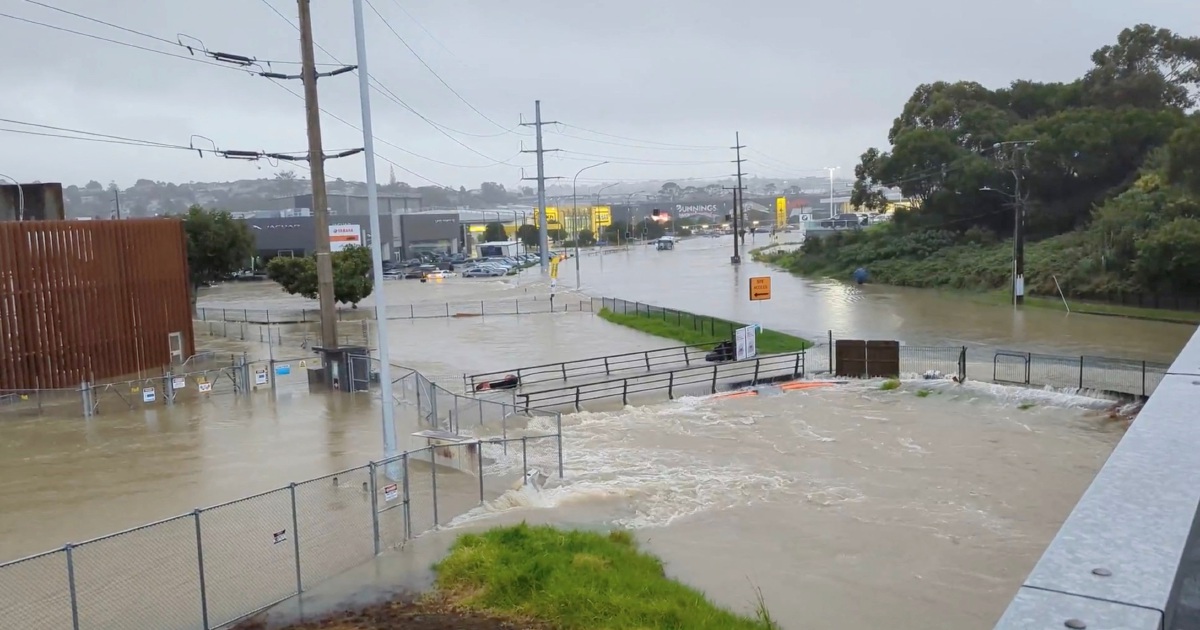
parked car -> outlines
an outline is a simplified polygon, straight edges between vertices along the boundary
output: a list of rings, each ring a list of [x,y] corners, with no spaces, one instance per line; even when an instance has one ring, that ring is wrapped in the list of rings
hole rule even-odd
[[[480,265],[469,268],[462,272],[462,277],[466,278],[471,277],[498,277],[503,276],[507,273],[502,269],[494,267]]]

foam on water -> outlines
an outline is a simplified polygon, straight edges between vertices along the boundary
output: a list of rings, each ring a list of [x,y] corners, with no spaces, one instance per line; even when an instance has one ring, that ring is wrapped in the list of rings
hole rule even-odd
[[[794,476],[735,461],[716,463],[698,439],[690,449],[688,439],[669,445],[656,443],[655,434],[711,439],[718,436],[714,428],[741,430],[750,438],[753,427],[740,418],[724,416],[711,407],[715,401],[687,397],[669,404],[628,408],[611,412],[582,412],[563,416],[564,463],[565,479],[553,480],[540,490],[526,486],[514,489],[451,522],[454,526],[513,509],[551,508],[582,504],[603,503],[610,507],[612,525],[634,528],[661,527],[706,510],[731,508],[766,499],[770,494],[798,482]],[[520,451],[511,448],[507,455],[485,447],[485,456],[497,460],[486,467],[485,472],[521,469]],[[547,462],[553,455],[553,444],[548,440],[528,442],[529,459]],[[530,434],[553,431],[552,419],[535,418],[529,423]]]

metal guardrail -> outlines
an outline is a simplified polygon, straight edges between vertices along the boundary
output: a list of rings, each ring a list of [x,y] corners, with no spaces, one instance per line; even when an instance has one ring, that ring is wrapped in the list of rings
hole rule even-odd
[[[773,355],[740,361],[674,369],[665,371],[515,394],[519,405],[526,409],[536,407],[551,409],[566,407],[581,409],[583,402],[618,398],[627,406],[632,398],[649,394],[666,392],[668,399],[674,399],[677,394],[716,393],[723,387],[731,389],[759,384],[797,379],[805,377],[805,351],[793,353]]]
[[[473,392],[477,386],[483,383],[499,380],[511,374],[517,376],[522,387],[551,382],[566,382],[576,379],[603,377],[630,371],[650,371],[705,363],[705,356],[718,342],[709,344],[677,346],[545,364],[464,376],[464,386],[468,392]]]
[[[562,295],[552,297],[534,295],[529,297],[500,300],[467,300],[439,303],[427,303],[387,306],[387,318],[391,320],[429,319],[461,317],[538,314],[556,312],[590,312],[592,308],[591,300]],[[196,317],[201,321],[261,324],[271,325],[284,324],[320,323],[320,312],[315,309],[262,309],[203,307],[196,309]],[[376,317],[372,309],[337,309],[337,321],[361,321],[372,320]]]
[[[1200,627],[1200,509],[1200,431],[1196,430],[1200,397],[1200,332],[1196,333],[1165,373],[1142,410],[1064,523],[995,627],[999,630],[1018,630],[1064,628],[1099,630],[1172,630]]]

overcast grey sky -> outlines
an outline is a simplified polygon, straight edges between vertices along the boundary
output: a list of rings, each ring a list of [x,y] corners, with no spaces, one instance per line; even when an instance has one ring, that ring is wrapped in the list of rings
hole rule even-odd
[[[610,0],[592,3],[539,0],[369,0],[419,56],[494,125],[456,98],[367,7],[369,70],[389,90],[445,132],[372,91],[377,153],[399,165],[395,174],[402,182],[474,187],[483,180],[517,186],[522,166],[533,176],[532,136],[517,123],[532,120],[534,99],[542,99],[543,116],[575,127],[547,127],[546,146],[565,150],[547,157],[547,174],[570,178],[579,168],[609,158],[613,163],[586,172],[581,181],[656,178],[711,178],[733,173],[729,149],[672,149],[652,143],[728,148],[740,130],[750,173],[771,177],[813,175],[824,166],[840,166],[848,174],[865,147],[886,144],[886,131],[917,83],[968,78],[996,88],[1018,78],[1049,81],[1074,79],[1088,68],[1091,51],[1114,40],[1120,29],[1143,21],[1191,35],[1200,33],[1200,3],[1177,0],[1017,0],[964,2],[960,0],[850,0],[838,4],[775,0]],[[298,151],[306,147],[303,102],[264,78],[85,38],[0,16],[0,118],[187,146],[191,134],[207,135],[222,149]],[[200,39],[212,50],[278,60],[299,60],[297,33],[270,6],[294,21],[298,8],[293,0],[38,0],[173,41],[180,32]],[[114,145],[0,132],[0,173],[26,180],[131,184],[138,178],[181,182],[270,177],[278,170],[269,164],[229,161],[184,151]],[[185,56],[187,50],[73,17],[21,0],[0,0],[0,12]],[[355,61],[350,0],[314,0],[315,40],[343,62]],[[358,126],[357,77],[348,74],[321,80],[321,107]],[[322,116],[325,145],[329,150],[361,146],[361,133],[329,116]],[[330,178],[363,179],[363,161],[360,156],[329,163]],[[379,178],[385,183],[391,164],[379,159]],[[272,68],[294,73],[296,65]],[[286,86],[300,94],[298,80]],[[333,62],[318,51],[318,62]]]

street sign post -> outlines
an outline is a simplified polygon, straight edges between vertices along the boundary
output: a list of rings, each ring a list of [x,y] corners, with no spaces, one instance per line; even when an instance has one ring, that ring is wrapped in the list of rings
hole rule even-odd
[[[752,301],[758,301],[769,300],[771,297],[771,279],[768,275],[764,277],[751,277],[749,280],[749,299]]]

